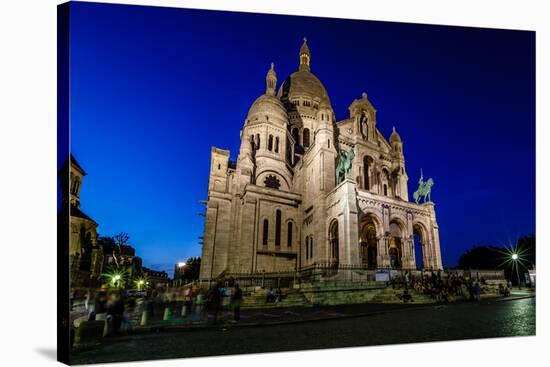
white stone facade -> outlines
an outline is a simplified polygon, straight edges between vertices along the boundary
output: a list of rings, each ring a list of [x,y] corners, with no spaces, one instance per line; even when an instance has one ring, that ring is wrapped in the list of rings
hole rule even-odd
[[[414,237],[421,244],[424,269],[442,269],[438,229],[433,202],[420,205],[409,202],[403,144],[395,129],[387,141],[377,129],[376,110],[369,101],[365,93],[351,104],[349,118],[337,122],[325,87],[310,70],[311,55],[305,40],[300,51],[300,69],[287,78],[276,93],[277,79],[273,64],[266,77],[266,92],[253,103],[241,131],[241,145],[237,161],[231,163],[229,151],[212,147],[200,279],[212,279],[228,273],[256,273],[298,270],[313,264],[351,265],[369,268],[416,268]],[[336,170],[338,150],[355,151],[350,177],[336,186]]]

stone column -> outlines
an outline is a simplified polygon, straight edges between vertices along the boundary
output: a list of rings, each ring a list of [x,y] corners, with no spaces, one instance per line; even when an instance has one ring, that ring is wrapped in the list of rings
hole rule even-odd
[[[343,198],[342,203],[343,203],[342,210],[341,232],[339,234],[340,239],[339,243],[340,251],[339,255],[341,264],[360,264],[359,249],[359,245],[358,241],[359,237],[357,201],[356,192],[356,182],[347,178],[344,183],[339,187],[337,195]]]

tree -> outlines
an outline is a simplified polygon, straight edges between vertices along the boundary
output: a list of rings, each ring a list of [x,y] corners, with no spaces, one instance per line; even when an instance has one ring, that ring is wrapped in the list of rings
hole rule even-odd
[[[511,248],[506,248],[489,245],[483,245],[475,246],[461,255],[457,266],[462,269],[504,270],[505,276],[515,282],[517,278],[515,274],[512,274],[515,264],[519,266],[519,271],[523,272],[534,267],[536,259],[536,242],[535,235],[530,235],[519,238],[515,245]],[[518,260],[514,263],[512,256],[514,253],[518,255]]]
[[[201,258],[199,257],[189,257],[186,262],[182,272],[179,278],[185,280],[186,282],[195,280],[199,278],[200,270]]]
[[[122,252],[122,247],[128,245],[128,242],[130,237],[127,233],[121,232],[120,233],[114,236],[113,239],[115,243],[118,247],[118,253],[121,254]],[[117,267],[119,267],[119,259],[117,259],[117,256],[114,249],[113,250],[113,257],[115,261]]]
[[[479,245],[473,247],[462,255],[459,260],[458,265],[459,269],[499,269],[499,264],[503,262],[502,253],[503,249],[495,246],[487,245]]]

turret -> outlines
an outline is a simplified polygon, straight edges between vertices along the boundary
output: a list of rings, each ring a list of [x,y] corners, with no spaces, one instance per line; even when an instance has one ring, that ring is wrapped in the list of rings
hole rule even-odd
[[[266,76],[266,94],[268,95],[275,96],[276,92],[277,78],[276,73],[274,69],[274,64],[272,61],[271,66]]]
[[[394,151],[400,155],[403,155],[403,144],[399,134],[397,132],[394,126],[389,140],[391,146]]]
[[[301,70],[305,70],[309,71],[310,69],[310,59],[311,57],[309,48],[307,44],[307,40],[304,36],[302,47],[301,45],[300,52],[300,65],[299,69]]]

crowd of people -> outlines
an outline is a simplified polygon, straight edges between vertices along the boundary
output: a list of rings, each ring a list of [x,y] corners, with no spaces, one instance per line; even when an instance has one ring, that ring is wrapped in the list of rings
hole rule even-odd
[[[391,286],[395,289],[403,288],[404,290],[402,297],[403,302],[411,302],[413,299],[410,291],[411,289],[419,293],[429,296],[438,302],[448,302],[455,299],[467,299],[473,301],[480,301],[481,293],[487,291],[488,287],[484,278],[476,279],[471,277],[467,278],[461,275],[450,273],[442,275],[441,271],[425,273],[420,278],[406,271],[400,275],[396,276],[391,279]],[[499,284],[499,294],[505,296],[511,295],[509,285]]]
[[[95,291],[88,291],[82,301],[87,313],[86,320],[106,320],[105,336],[115,336],[130,331],[133,325],[139,324],[144,325],[155,320],[171,320],[175,318],[183,319],[191,323],[204,323],[237,322],[241,319],[240,311],[243,300],[243,291],[236,282],[217,282],[208,289],[197,287],[189,287],[169,290],[161,288],[137,295],[118,289],[102,289]],[[406,271],[391,278],[390,284],[393,289],[404,289],[400,297],[403,302],[414,302],[414,294],[423,293],[438,302],[448,302],[458,299],[480,300],[481,293],[487,291],[487,285],[484,279],[467,278],[456,273],[426,272],[420,277]],[[275,290],[269,287],[265,294],[265,303],[280,303],[286,296],[280,287]],[[498,285],[498,294],[509,297],[511,285],[507,283]],[[231,316],[226,319],[227,310]],[[78,298],[74,294],[73,299]]]
[[[228,309],[232,312],[232,317],[226,321],[235,322],[240,321],[240,310],[243,297],[243,293],[239,285],[235,283],[230,286],[216,283],[208,291],[201,288],[185,288],[176,290],[156,289],[137,296],[120,289],[109,289],[89,290],[82,298],[75,294],[72,298],[78,299],[85,309],[86,315],[76,320],[75,327],[82,321],[106,320],[104,336],[115,336],[126,333],[132,329],[132,325],[139,324],[143,325],[155,320],[171,320],[177,318],[183,319],[191,323],[205,323],[210,320],[214,324],[218,323]]]

